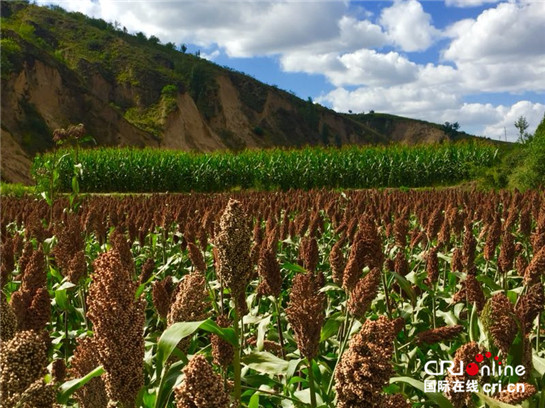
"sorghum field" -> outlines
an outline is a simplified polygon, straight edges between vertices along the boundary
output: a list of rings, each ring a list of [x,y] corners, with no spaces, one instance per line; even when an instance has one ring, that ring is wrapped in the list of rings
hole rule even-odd
[[[169,194],[119,197],[97,196],[83,198],[76,213],[66,198],[57,199],[50,208],[45,200],[3,198],[1,212],[1,306],[0,407],[78,406],[88,408],[113,407],[363,407],[394,408],[417,407],[545,407],[544,281],[545,267],[545,197],[542,191],[498,193],[446,189],[421,191],[377,190],[335,192],[322,190],[225,194]],[[427,362],[453,362],[454,370],[448,371]],[[502,383],[502,391],[487,389],[487,385]],[[507,389],[508,383],[519,384],[515,393]]]

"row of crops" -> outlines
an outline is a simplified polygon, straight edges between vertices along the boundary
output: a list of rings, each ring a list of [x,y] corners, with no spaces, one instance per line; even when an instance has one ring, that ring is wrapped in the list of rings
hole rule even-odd
[[[545,404],[544,286],[545,262],[545,198],[542,192],[481,192],[452,189],[437,191],[307,191],[135,196],[84,198],[77,212],[67,211],[68,199],[57,200],[51,209],[44,200],[3,198],[1,213],[0,407],[211,407],[359,407],[382,408],[436,407],[543,408]],[[450,362],[456,368],[450,372],[428,362]]]
[[[33,165],[33,173],[39,185],[46,185],[51,178],[51,162],[59,163],[55,166],[59,173],[59,189],[70,192],[75,164],[81,164],[79,187],[82,192],[187,192],[192,191],[209,192],[226,191],[239,188],[247,189],[286,190],[293,188],[309,189],[322,188],[419,187],[425,186],[449,185],[468,179],[476,168],[491,166],[495,161],[497,153],[493,145],[482,143],[462,143],[437,145],[372,147],[318,148],[307,148],[300,150],[251,150],[238,153],[221,152],[208,154],[202,154],[154,149],[114,148],[102,148],[81,150],[76,156],[73,151],[63,150],[37,156]]]

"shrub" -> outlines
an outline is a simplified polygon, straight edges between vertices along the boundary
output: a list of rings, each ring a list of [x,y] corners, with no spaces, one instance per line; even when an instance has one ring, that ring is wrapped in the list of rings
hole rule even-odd
[[[545,186],[545,113],[544,117],[530,142],[525,145],[524,150],[518,165],[509,179],[509,185],[518,189],[525,190]]]
[[[163,87],[161,92],[162,96],[175,98],[176,97],[178,92],[178,87],[177,89],[176,85],[167,85]]]
[[[0,40],[1,58],[1,72],[2,78],[6,78],[8,74],[15,71],[20,65],[21,61],[21,48],[17,42],[10,38],[3,38]]]

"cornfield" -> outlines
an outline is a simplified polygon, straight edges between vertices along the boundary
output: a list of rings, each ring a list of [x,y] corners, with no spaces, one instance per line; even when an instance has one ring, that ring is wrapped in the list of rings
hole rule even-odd
[[[485,192],[450,189],[406,192],[386,189],[337,192],[323,190],[213,194],[170,194],[114,197],[96,196],[84,198],[77,212],[67,211],[68,199],[56,199],[51,210],[44,200],[3,198],[1,212],[1,278],[0,407],[255,407],[441,407],[528,407],[545,407],[544,287],[545,261],[545,197],[542,192]],[[88,188],[106,188],[97,181],[89,181]]]
[[[244,189],[276,190],[330,188],[416,187],[440,185],[451,185],[470,178],[474,169],[490,166],[496,161],[497,151],[493,145],[482,143],[459,143],[438,145],[371,147],[319,148],[315,147],[298,150],[251,150],[238,153],[223,152],[203,154],[153,149],[115,148],[101,148],[80,150],[78,162],[82,168],[79,184],[81,192],[214,192]],[[56,157],[64,157],[59,166],[60,175],[59,189],[70,192],[74,166],[74,157],[65,150],[61,152],[38,155],[33,164],[33,173],[39,185],[46,184],[49,176],[42,171]]]

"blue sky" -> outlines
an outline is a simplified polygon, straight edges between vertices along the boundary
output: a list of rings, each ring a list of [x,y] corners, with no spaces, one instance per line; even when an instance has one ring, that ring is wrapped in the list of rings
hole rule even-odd
[[[190,53],[200,50],[201,56],[249,74],[262,81],[293,92],[304,99],[308,98],[338,111],[366,112],[372,110],[438,122],[459,122],[464,131],[493,138],[516,140],[515,119],[524,114],[533,132],[545,112],[545,0],[461,0],[427,1],[410,0],[353,2],[329,0],[316,1],[212,0],[147,1],[113,0],[65,0],[52,2],[65,8],[119,23],[132,32],[141,31],[159,37],[163,43],[187,44]],[[40,5],[52,1],[37,0]]]

